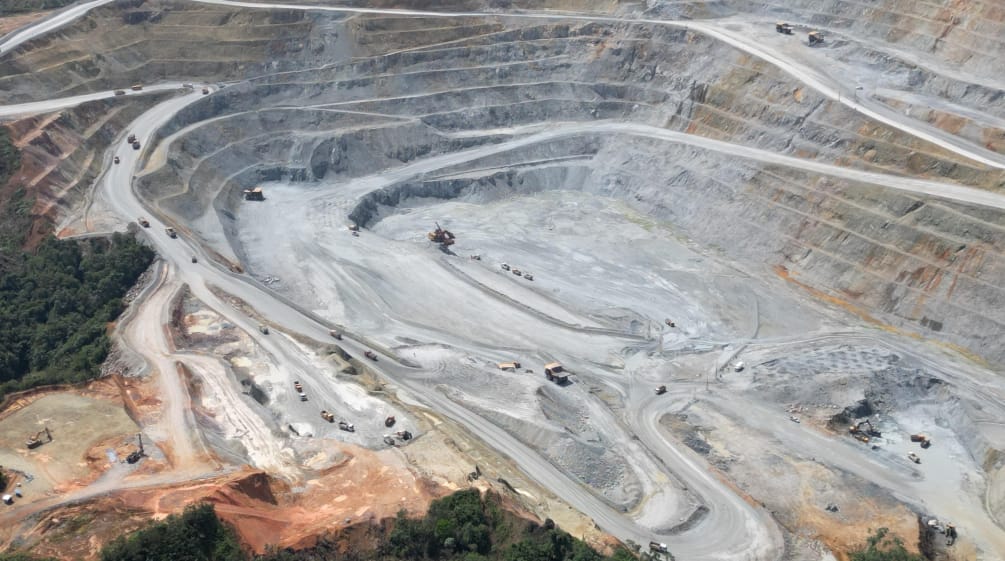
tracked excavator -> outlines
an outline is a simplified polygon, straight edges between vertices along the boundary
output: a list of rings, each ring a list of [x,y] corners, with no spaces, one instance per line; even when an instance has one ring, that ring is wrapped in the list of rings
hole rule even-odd
[[[47,427],[44,427],[44,429],[26,439],[26,447],[29,449],[33,449],[42,445],[43,443],[52,441],[51,433]],[[42,440],[43,435],[45,436],[46,440]]]
[[[869,442],[871,437],[878,437],[882,435],[880,431],[874,428],[870,421],[867,419],[857,423],[849,427],[849,432],[857,439],[865,443]]]
[[[138,448],[132,452],[127,456],[126,461],[129,464],[134,464],[140,461],[145,455],[145,451],[142,439],[142,433],[137,433],[138,441]]]
[[[455,237],[453,233],[448,230],[444,229],[437,223],[434,231],[429,232],[427,236],[430,241],[440,244],[441,247],[445,248],[455,244]]]

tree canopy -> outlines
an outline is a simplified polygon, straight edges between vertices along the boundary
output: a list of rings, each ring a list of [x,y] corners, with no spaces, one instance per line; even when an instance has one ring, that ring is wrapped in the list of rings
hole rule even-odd
[[[181,515],[172,515],[163,521],[153,524],[126,537],[120,537],[103,548],[101,552],[101,561],[246,561],[234,532],[217,518],[213,506],[208,503],[187,507]]]
[[[242,551],[234,530],[218,519],[211,504],[189,506],[181,515],[174,515],[107,544],[100,553],[100,561],[402,561],[406,560],[479,561],[635,561],[635,556],[622,547],[611,557],[605,557],[548,521],[543,526],[521,518],[501,508],[499,496],[490,493],[483,497],[477,490],[471,489],[458,492],[433,502],[427,514],[420,518],[409,518],[401,511],[389,531],[385,525],[369,525],[366,535],[376,535],[376,544],[365,550],[334,535],[322,536],[314,547],[296,550],[271,548],[265,555],[252,556]],[[22,553],[0,554],[0,561],[44,561]]]
[[[903,541],[898,537],[888,537],[889,530],[885,528],[880,528],[871,536],[867,540],[866,546],[850,553],[850,561],[925,561],[921,555],[909,553],[904,546]]]
[[[93,239],[81,242],[48,238],[32,253],[18,252],[0,275],[0,394],[44,384],[83,381],[98,376],[109,349],[108,326],[123,310],[122,298],[152,261],[154,252],[130,236],[116,233],[109,239]]]

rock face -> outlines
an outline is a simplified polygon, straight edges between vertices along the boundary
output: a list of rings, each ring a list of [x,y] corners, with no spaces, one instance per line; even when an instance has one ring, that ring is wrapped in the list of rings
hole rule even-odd
[[[591,133],[526,145],[502,153],[451,161],[452,156],[503,142],[555,124],[618,121],[659,127],[822,162],[886,173],[913,175],[1000,191],[1005,184],[1001,173],[850,110],[763,61],[700,33],[651,23],[482,17],[440,18],[250,10],[150,0],[102,8],[60,32],[62,40],[88,36],[87,53],[78,41],[37,41],[0,60],[0,94],[6,100],[24,99],[41,90],[62,95],[151,80],[247,79],[191,106],[161,133],[164,137],[185,130],[171,146],[167,165],[137,181],[140,191],[166,212],[193,223],[210,239],[243,253],[232,224],[239,190],[262,181],[335,182],[356,185],[346,195],[357,199],[348,218],[365,226],[404,201],[463,197],[472,201],[535,190],[580,190],[626,201],[631,207],[766,275],[780,275],[800,290],[871,320],[955,344],[998,362],[1005,359],[1003,295],[1005,226],[999,213],[804,172],[636,135]],[[842,63],[870,66],[881,88],[911,92],[950,104],[920,118],[994,150],[1003,134],[991,124],[964,115],[966,107],[1005,118],[1005,99],[992,71],[1005,53],[1004,13],[987,3],[966,7],[894,0],[865,5],[816,0],[756,4],[722,0],[717,2],[648,4],[645,17],[755,15],[809,23],[828,32],[827,55]],[[354,178],[434,159],[444,164],[372,189],[351,182]],[[878,96],[896,108],[918,111],[918,100]]]

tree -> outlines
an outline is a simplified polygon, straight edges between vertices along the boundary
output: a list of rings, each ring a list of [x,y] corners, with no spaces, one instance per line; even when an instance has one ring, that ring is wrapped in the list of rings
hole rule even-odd
[[[163,521],[138,531],[127,537],[120,537],[103,548],[101,554],[101,561],[246,561],[233,531],[219,520],[211,504],[188,506],[180,516],[172,515]]]
[[[888,538],[889,528],[880,528],[868,538],[866,547],[851,552],[850,561],[924,561],[922,556],[909,553],[904,546],[903,541],[898,537]]]
[[[47,239],[31,254],[22,252],[0,272],[0,394],[47,383],[80,382],[97,376],[110,348],[105,325],[116,318],[123,309],[122,298],[152,261],[154,253],[130,236],[116,234],[110,239],[93,239],[83,242]]]

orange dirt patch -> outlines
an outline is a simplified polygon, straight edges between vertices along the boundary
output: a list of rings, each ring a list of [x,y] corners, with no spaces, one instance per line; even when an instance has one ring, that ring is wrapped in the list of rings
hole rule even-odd
[[[842,308],[858,316],[864,320],[870,323],[881,326],[886,326],[875,318],[870,315],[863,309],[843,299],[833,296],[800,281],[795,279],[794,275],[785,267],[781,265],[775,265],[773,268],[776,274],[781,278],[805,290],[816,298]]]
[[[39,554],[67,557],[68,552],[89,552],[86,558],[94,558],[100,546],[125,531],[138,527],[146,520],[163,518],[195,503],[212,502],[220,516],[235,528],[241,541],[256,552],[262,553],[268,545],[299,548],[313,545],[319,536],[354,524],[376,522],[395,516],[402,508],[412,514],[423,514],[433,499],[449,492],[414,476],[396,452],[374,452],[333,441],[332,445],[348,458],[340,464],[293,488],[287,483],[273,479],[266,473],[248,469],[214,478],[147,489],[123,490],[77,506],[59,508],[49,512],[33,528],[22,528],[18,535],[28,543],[37,542],[32,550]],[[67,518],[86,520],[89,527],[86,532],[66,531]],[[92,520],[106,517],[118,520],[116,524],[94,525]]]
[[[390,452],[375,452],[349,445],[332,442],[332,446],[339,449],[348,459],[305,482],[294,492],[288,484],[273,479],[263,472],[247,471],[215,481],[197,482],[159,489],[121,492],[116,496],[122,507],[147,513],[156,519],[177,512],[190,504],[203,501],[213,502],[219,515],[235,527],[243,543],[261,554],[269,544],[284,547],[303,547],[311,545],[320,534],[363,521],[374,522],[393,516],[402,509],[412,513],[425,512],[431,500],[447,492],[413,475],[397,454]]]
[[[885,527],[890,530],[890,535],[900,537],[909,551],[918,554],[919,532],[917,516],[903,505],[891,509],[889,505],[881,506],[864,497],[859,497],[854,501],[849,501],[841,507],[840,516],[836,517],[820,508],[812,490],[804,481],[801,491],[802,499],[796,513],[798,528],[815,532],[814,538],[822,542],[842,561],[847,561],[849,553],[855,549],[861,547],[876,528]],[[802,465],[801,470],[813,469],[818,466],[809,467]]]
[[[952,134],[958,134],[969,121],[969,120],[963,117],[947,113],[932,110],[929,114],[929,122],[939,128]]]
[[[24,27],[49,15],[52,11],[41,11],[0,18],[0,35],[4,35],[22,27]]]

